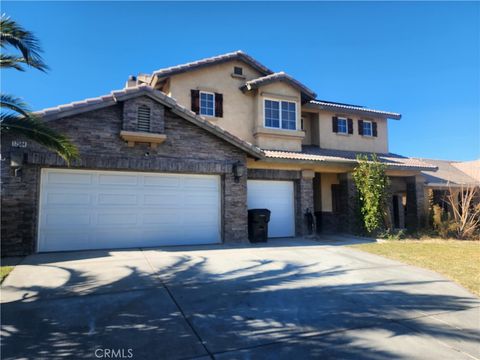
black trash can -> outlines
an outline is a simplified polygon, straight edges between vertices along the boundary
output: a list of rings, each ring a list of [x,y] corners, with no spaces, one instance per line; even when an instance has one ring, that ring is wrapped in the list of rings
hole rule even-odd
[[[249,238],[250,242],[254,243],[261,242],[266,242],[268,237],[268,223],[270,220],[270,216],[271,212],[267,209],[252,209],[248,211],[248,230]]]

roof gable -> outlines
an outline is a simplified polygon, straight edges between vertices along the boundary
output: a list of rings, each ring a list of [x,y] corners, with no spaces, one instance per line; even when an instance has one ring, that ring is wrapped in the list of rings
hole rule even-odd
[[[284,72],[279,72],[248,81],[241,87],[242,91],[247,91],[252,90],[276,82],[284,82],[288,84],[301,92],[303,98],[307,98],[309,100],[314,99],[317,95],[317,94],[294,78]]]
[[[256,158],[262,158],[263,154],[262,150],[254,145],[239,138],[218,126],[213,124],[179,104],[172,98],[166,95],[162,92],[154,89],[147,85],[143,84],[138,86],[122,89],[124,90],[112,91],[110,94],[94,98],[91,98],[81,101],[46,109],[36,112],[36,114],[42,117],[44,121],[50,121],[82,113],[107,107],[132,98],[142,96],[147,96],[167,107],[175,114],[217,136],[231,144],[241,149],[250,155]]]
[[[274,72],[241,50],[233,52],[224,54],[187,63],[166,68],[159,69],[153,72],[151,78],[151,79],[168,77],[173,75],[203,68],[234,60],[242,61],[264,75],[272,74]]]

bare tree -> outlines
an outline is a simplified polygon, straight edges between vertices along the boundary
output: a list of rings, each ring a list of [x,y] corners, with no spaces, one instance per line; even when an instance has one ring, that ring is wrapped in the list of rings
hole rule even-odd
[[[452,219],[455,224],[455,230],[457,238],[464,239],[472,238],[480,228],[480,193],[479,186],[469,185],[463,185],[458,189],[450,186],[446,195],[446,200],[451,210]]]

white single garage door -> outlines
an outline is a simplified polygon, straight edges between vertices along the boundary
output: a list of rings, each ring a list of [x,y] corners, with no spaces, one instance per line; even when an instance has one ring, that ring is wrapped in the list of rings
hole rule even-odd
[[[47,251],[177,245],[217,243],[221,241],[220,232],[220,176],[165,174],[130,172],[57,169],[42,169],[41,183],[38,238],[38,251]]]
[[[269,225],[269,237],[291,237],[295,235],[294,216],[294,185],[292,181],[248,180],[247,183],[248,205],[248,209],[265,208],[271,210],[271,217]]]

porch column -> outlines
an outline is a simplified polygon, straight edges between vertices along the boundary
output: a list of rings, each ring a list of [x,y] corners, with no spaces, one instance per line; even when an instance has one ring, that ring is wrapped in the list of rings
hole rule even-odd
[[[409,230],[414,231],[420,228],[425,226],[426,217],[427,213],[427,200],[425,196],[425,181],[422,175],[416,175],[418,176],[407,177],[407,208],[406,225]]]
[[[357,229],[358,222],[356,210],[356,206],[357,192],[352,173],[344,173],[339,175],[340,184],[341,190],[341,211],[338,228],[339,228],[341,232],[355,233]]]
[[[309,234],[308,224],[305,215],[308,209],[314,216],[314,206],[313,183],[313,179],[315,175],[314,171],[310,170],[302,170],[301,175],[299,182],[299,193],[298,202],[299,202],[297,218],[297,223],[299,227],[297,231],[298,235],[304,236]]]

